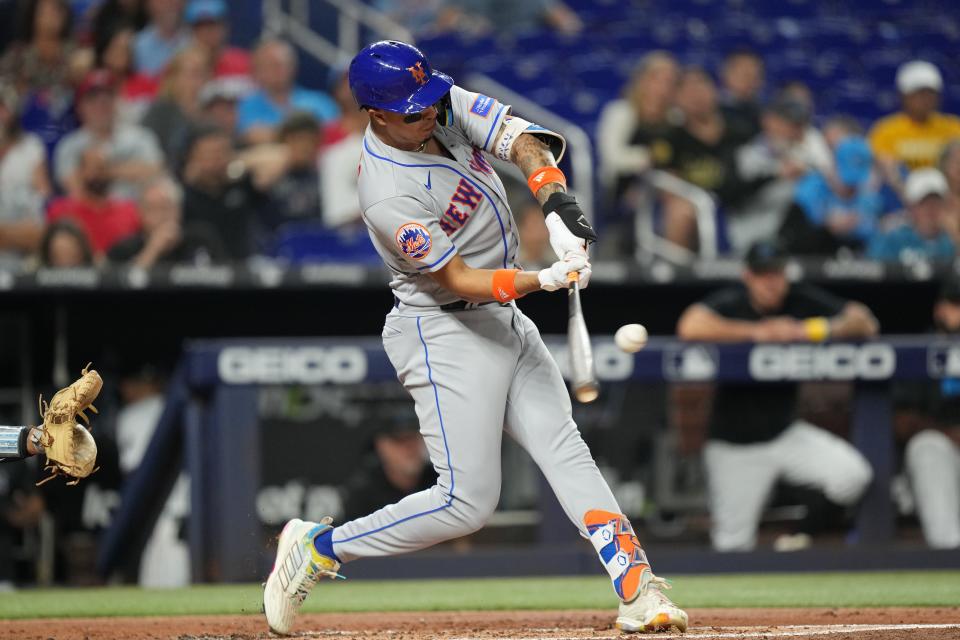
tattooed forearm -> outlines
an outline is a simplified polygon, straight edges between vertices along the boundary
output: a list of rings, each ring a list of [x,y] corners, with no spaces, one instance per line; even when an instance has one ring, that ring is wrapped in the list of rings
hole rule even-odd
[[[536,198],[541,205],[545,204],[551,194],[556,192],[565,193],[566,190],[562,183],[548,183],[539,189],[536,195]]]
[[[525,133],[519,136],[514,143],[511,150],[511,161],[519,167],[526,177],[530,176],[535,170],[545,166],[556,166],[556,162],[548,146],[543,142],[531,134]]]
[[[556,161],[547,144],[530,134],[523,133],[519,136],[513,145],[510,155],[512,162],[518,166],[527,178],[536,170],[546,166],[556,167]],[[551,194],[558,191],[564,192],[565,188],[560,183],[547,183],[536,193],[539,203],[544,204]]]

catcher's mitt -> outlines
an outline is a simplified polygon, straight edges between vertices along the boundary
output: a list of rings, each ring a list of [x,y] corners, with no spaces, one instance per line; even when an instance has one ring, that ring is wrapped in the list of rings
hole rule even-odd
[[[81,377],[69,386],[58,391],[48,404],[40,398],[40,411],[43,422],[39,443],[47,457],[45,468],[51,475],[36,484],[42,484],[62,474],[73,479],[66,484],[73,485],[94,472],[97,452],[96,444],[88,429],[76,422],[77,415],[89,425],[89,420],[83,411],[88,408],[96,414],[96,409],[92,404],[101,390],[103,382],[96,370],[89,370],[89,364],[82,371]]]

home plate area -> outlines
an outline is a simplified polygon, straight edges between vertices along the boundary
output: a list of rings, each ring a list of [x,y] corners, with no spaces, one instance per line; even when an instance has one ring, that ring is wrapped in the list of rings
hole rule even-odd
[[[383,612],[304,614],[299,617],[290,640],[298,639],[475,640],[579,640],[583,639],[662,640],[684,638],[688,640],[778,638],[828,640],[960,640],[960,607],[900,607],[892,608],[833,609],[815,608],[721,609],[689,609],[691,627],[684,635],[674,631],[645,635],[622,635],[614,627],[610,610],[543,611]],[[0,624],[0,640],[227,640],[278,640],[267,630],[262,615],[240,615],[92,618],[49,620],[7,620]]]
[[[641,636],[662,640],[688,638],[706,639],[747,638],[814,638],[835,636],[850,639],[871,638],[960,638],[960,624],[920,624],[918,625],[792,625],[776,627],[715,627],[690,629],[687,633],[666,632]],[[601,634],[592,629],[575,630],[541,629],[531,631],[530,635],[524,634],[511,637],[520,640],[578,640],[582,638],[624,638],[629,636],[617,633]],[[473,640],[482,636],[463,636],[452,640]]]

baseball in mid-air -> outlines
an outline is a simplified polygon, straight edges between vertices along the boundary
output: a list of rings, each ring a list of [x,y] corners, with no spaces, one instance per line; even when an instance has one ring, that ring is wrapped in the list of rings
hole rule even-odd
[[[648,333],[645,327],[640,324],[633,323],[622,326],[616,331],[614,338],[616,345],[622,350],[629,353],[635,353],[641,349],[646,345],[648,337]]]

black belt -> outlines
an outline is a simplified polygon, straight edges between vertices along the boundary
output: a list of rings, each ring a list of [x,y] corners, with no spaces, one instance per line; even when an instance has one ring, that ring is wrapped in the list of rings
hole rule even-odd
[[[495,304],[501,304],[496,301],[490,301],[479,303],[472,303],[462,300],[439,306],[442,311],[454,311],[472,309],[483,306]],[[499,305],[503,307],[507,305]]]
[[[508,305],[503,305],[496,301],[490,301],[478,303],[473,303],[463,300],[459,300],[454,302],[441,305],[439,308],[444,311],[457,311],[470,309],[474,309],[478,307],[494,304],[498,304],[501,306],[510,306]],[[394,295],[394,306],[399,308],[400,300]]]

